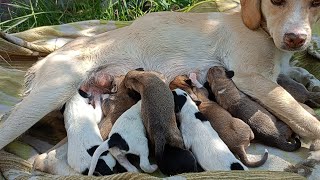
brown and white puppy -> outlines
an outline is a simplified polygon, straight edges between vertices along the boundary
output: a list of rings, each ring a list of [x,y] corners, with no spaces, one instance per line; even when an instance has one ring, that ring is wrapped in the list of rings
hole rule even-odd
[[[313,100],[319,100],[320,98],[320,92],[312,92],[308,91],[304,85],[292,79],[288,76],[284,74],[279,74],[278,78],[277,79],[277,83],[280,85],[294,97],[298,102],[302,103],[306,103],[312,107],[320,107],[320,104],[319,104]]]
[[[114,78],[113,85],[112,85],[115,89],[112,90],[113,94],[110,94],[108,98],[103,101],[101,108],[104,115],[104,117],[99,124],[99,127],[101,135],[104,140],[108,137],[108,135],[111,130],[112,126],[121,115],[127,110],[135,104],[141,99],[140,94],[125,87],[123,79],[124,79],[124,75],[122,75]]]
[[[301,147],[300,139],[296,138],[294,143],[289,143],[288,141],[293,133],[289,126],[283,122],[279,120],[258,103],[252,100],[246,95],[238,90],[231,78],[233,77],[234,73],[233,71],[227,71],[222,67],[217,66],[209,69],[207,76],[207,79],[216,98],[218,104],[230,112],[231,115],[238,118],[242,120],[249,125],[254,133],[256,139],[267,145],[276,147],[282,150],[287,151],[295,151]]]
[[[197,166],[195,158],[192,153],[184,148],[183,140],[180,132],[177,126],[174,108],[175,106],[173,96],[169,87],[165,83],[160,73],[153,72],[132,70],[126,74],[124,81],[126,87],[140,93],[142,101],[141,106],[141,111],[143,122],[148,134],[149,139],[154,146],[156,160],[160,170],[165,174],[170,175],[186,172],[190,172],[197,171]]]
[[[209,94],[208,90],[202,86],[197,80],[191,77],[191,73],[189,78],[184,75],[176,77],[170,84],[170,88],[174,89],[178,88],[182,89],[187,92],[192,92],[197,98],[201,102],[198,106],[199,110],[206,118],[210,123],[212,127],[216,130],[219,136],[232,152],[238,156],[243,163],[245,165],[249,167],[257,167],[263,165],[266,161],[268,157],[268,152],[266,151],[262,159],[258,161],[254,162],[249,161],[245,149],[250,145],[250,141],[254,139],[254,135],[250,127],[240,119],[232,117],[230,113],[224,109],[215,102],[208,99]],[[195,86],[196,84],[201,85],[199,87]]]

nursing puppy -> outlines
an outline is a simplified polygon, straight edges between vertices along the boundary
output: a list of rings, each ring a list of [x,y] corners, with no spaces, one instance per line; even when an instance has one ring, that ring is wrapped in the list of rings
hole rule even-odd
[[[101,101],[95,101],[96,108],[89,104],[89,99],[87,98],[81,96],[87,94],[81,90],[78,91],[81,93],[76,93],[66,104],[64,114],[65,125],[67,133],[68,141],[68,146],[67,161],[70,166],[76,171],[80,173],[86,174],[91,161],[91,157],[96,148],[103,142],[99,131],[98,124],[102,118]],[[99,164],[96,169],[100,174],[104,175],[108,175],[113,173],[113,168],[116,163],[115,159],[106,150],[104,154],[99,160]]]
[[[180,128],[183,138],[186,147],[192,151],[201,167],[205,170],[247,170],[249,169],[245,166],[237,159],[235,157],[224,142],[220,138],[216,131],[212,128],[210,124],[204,116],[199,111],[196,105],[192,100],[188,94],[184,91],[180,89],[174,89],[173,92],[175,104],[175,111],[180,122]]]
[[[308,91],[304,85],[292,79],[288,76],[284,74],[279,74],[278,78],[277,79],[277,83],[280,85],[292,95],[298,102],[303,103],[307,103],[307,104],[312,106],[313,107],[320,107],[320,105],[316,102],[313,100],[319,100],[320,98],[320,92],[312,92]]]
[[[142,99],[141,106],[142,119],[148,133],[149,139],[154,146],[155,150],[155,157],[158,165],[161,172],[167,175],[172,175],[180,173],[197,171],[196,161],[193,155],[190,151],[184,149],[184,146],[181,134],[177,126],[174,110],[174,103],[173,96],[169,88],[165,83],[161,74],[154,72],[140,71],[134,70],[128,72],[124,80],[126,87],[140,93]]]
[[[209,94],[208,90],[205,88],[197,81],[195,73],[191,73],[189,78],[186,76],[179,76],[174,79],[170,84],[170,88],[179,88],[187,92],[192,92],[197,98],[201,102],[198,106],[199,110],[210,123],[212,127],[216,130],[219,136],[228,147],[231,151],[239,157],[243,164],[249,167],[257,167],[263,165],[266,161],[268,157],[268,152],[266,151],[262,159],[255,162],[249,161],[245,149],[250,145],[250,141],[254,139],[254,135],[250,127],[240,119],[232,117],[230,113],[224,109],[215,102],[208,99]]]
[[[92,175],[101,154],[108,150],[127,171],[132,172],[139,172],[137,168],[130,163],[126,157],[126,154],[134,154],[140,156],[140,165],[141,169],[145,172],[152,173],[157,169],[157,165],[151,165],[148,158],[149,154],[148,144],[148,140],[146,137],[146,133],[141,117],[141,100],[137,103],[120,116],[113,126],[108,139],[99,146],[94,153],[92,159],[91,164],[88,175]]]
[[[289,143],[288,140],[292,137],[293,131],[285,123],[279,120],[258,103],[252,100],[246,95],[239,91],[231,79],[235,73],[232,71],[227,71],[222,67],[217,67],[210,68],[207,75],[207,79],[216,98],[218,104],[230,112],[231,115],[238,118],[242,120],[249,125],[254,133],[256,139],[267,145],[276,147],[282,150],[287,151],[295,151],[301,147],[300,139],[296,138],[294,143]]]
[[[99,127],[101,135],[104,140],[108,137],[108,135],[111,130],[112,126],[121,115],[127,110],[135,104],[141,99],[140,95],[136,92],[125,87],[124,82],[124,75],[120,75],[122,76],[115,77],[113,83],[112,87],[115,88],[111,91],[116,93],[114,93],[109,95],[108,99],[104,100],[101,107],[103,113],[105,117],[103,118],[99,124]]]

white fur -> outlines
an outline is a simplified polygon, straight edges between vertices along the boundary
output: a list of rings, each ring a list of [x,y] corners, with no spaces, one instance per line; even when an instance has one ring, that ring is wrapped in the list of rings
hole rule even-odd
[[[77,92],[66,104],[64,115],[65,125],[67,131],[68,141],[68,151],[67,156],[68,164],[75,170],[80,173],[89,168],[91,160],[91,156],[87,152],[87,150],[94,146],[100,145],[103,141],[97,124],[99,123],[102,117],[102,112],[100,102],[96,102],[96,107],[94,110],[93,106],[88,104],[88,99],[82,97]],[[116,163],[114,158],[109,154],[106,156],[101,157],[106,163],[112,171]]]
[[[149,154],[148,144],[148,140],[146,137],[146,131],[141,118],[141,101],[139,101],[129,109],[122,114],[117,120],[113,126],[111,131],[109,134],[109,139],[102,143],[96,150],[92,158],[91,164],[88,175],[92,175],[96,165],[99,157],[103,152],[107,150],[117,159],[120,164],[130,172],[139,172],[137,168],[130,163],[127,159],[125,155],[128,154],[134,154],[140,156],[140,166],[143,171],[150,173],[154,172],[157,168],[157,165],[151,165],[148,158]],[[129,151],[125,151],[121,150],[117,147],[109,148],[108,142],[110,138],[114,133],[118,133],[127,143],[129,147]]]
[[[180,122],[180,128],[186,148],[191,149],[195,156],[198,162],[203,169],[208,171],[211,170],[223,170],[227,171],[232,169],[230,169],[232,163],[238,163],[242,165],[246,171],[248,168],[239,161],[228,148],[226,144],[222,141],[216,131],[212,127],[208,121],[203,122],[195,117],[195,113],[199,111],[197,106],[192,100],[189,95],[186,96],[187,100],[178,115]],[[184,95],[186,92],[180,89],[173,90],[179,95]]]

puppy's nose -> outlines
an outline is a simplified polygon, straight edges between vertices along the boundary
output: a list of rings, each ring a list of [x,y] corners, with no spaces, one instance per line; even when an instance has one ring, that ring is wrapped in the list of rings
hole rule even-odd
[[[286,33],[284,36],[284,41],[287,47],[292,48],[299,48],[304,45],[305,42],[307,38],[307,35],[305,34]]]

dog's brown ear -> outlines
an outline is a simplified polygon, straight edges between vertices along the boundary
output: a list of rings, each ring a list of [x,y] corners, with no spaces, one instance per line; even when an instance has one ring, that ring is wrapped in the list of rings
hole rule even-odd
[[[243,22],[249,29],[254,30],[259,28],[260,27],[261,19],[261,10],[260,3],[261,5],[261,0],[241,0],[241,13]]]

